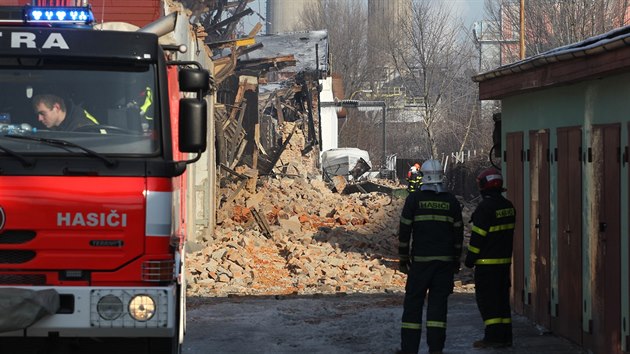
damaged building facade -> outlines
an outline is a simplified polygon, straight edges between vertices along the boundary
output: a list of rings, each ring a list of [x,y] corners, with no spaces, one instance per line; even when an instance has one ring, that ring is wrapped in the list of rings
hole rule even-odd
[[[217,176],[216,222],[220,224],[235,198],[249,185],[254,187],[259,176],[303,176],[317,174],[322,139],[321,108],[319,102],[321,91],[332,90],[328,62],[328,37],[326,31],[310,31],[260,36],[255,36],[260,27],[256,25],[247,37],[228,39],[208,31],[213,26],[205,26],[205,44],[212,50],[217,93],[214,125],[216,129],[216,151],[218,171]],[[295,144],[295,134],[298,129],[305,140],[301,153],[304,158],[296,157],[286,161],[280,159],[289,144]],[[246,12],[244,0],[233,12],[233,21],[239,21],[241,12]],[[285,122],[295,123],[287,126]],[[337,118],[335,113],[334,124]]]
[[[258,49],[239,56],[233,74],[220,84],[218,90],[216,123],[218,134],[218,162],[222,170],[220,177],[221,187],[236,182],[244,186],[260,176],[278,175],[283,176],[304,176],[306,170],[314,172],[318,166],[305,166],[299,157],[286,162],[280,159],[283,152],[292,141],[296,129],[300,129],[305,137],[304,147],[301,152],[303,156],[318,156],[320,149],[319,89],[321,81],[327,77],[327,36],[325,31],[320,31],[255,37]],[[220,223],[223,208],[230,208],[230,203],[242,189],[221,188],[218,210]],[[246,166],[250,168],[246,177],[233,171],[237,166]],[[284,122],[295,122],[291,131],[286,131]],[[317,161],[316,157],[307,161]]]

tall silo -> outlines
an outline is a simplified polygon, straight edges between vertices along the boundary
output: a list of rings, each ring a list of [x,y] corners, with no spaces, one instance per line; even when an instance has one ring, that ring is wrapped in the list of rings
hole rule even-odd
[[[401,22],[410,20],[412,13],[412,0],[368,0],[368,26],[369,30],[368,34],[370,45],[378,47],[387,41],[388,37],[393,38],[400,38],[400,35],[396,32],[400,30]]]
[[[267,18],[266,33],[269,34],[275,34],[285,32],[292,32],[301,29],[301,14],[306,6],[313,6],[317,5],[319,0],[267,0],[266,5],[266,14]]]
[[[412,0],[368,0],[368,48],[369,46],[368,59],[370,66],[374,69],[377,76],[377,80],[383,80],[387,81],[393,74],[393,69],[394,65],[385,53],[391,54],[392,50],[391,46],[394,45],[400,49],[409,47],[409,44],[402,32],[403,23],[411,20],[413,14],[412,7]]]

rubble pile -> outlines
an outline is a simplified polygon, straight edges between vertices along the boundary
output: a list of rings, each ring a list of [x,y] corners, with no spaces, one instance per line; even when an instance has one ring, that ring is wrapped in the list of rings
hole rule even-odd
[[[189,292],[200,295],[261,294],[360,292],[399,290],[404,286],[404,277],[396,271],[398,218],[403,200],[376,193],[344,195],[334,194],[322,180],[299,178],[269,178],[261,181],[256,193],[245,192],[242,197],[236,199],[231,214],[216,231],[215,236],[203,249],[188,254]],[[271,234],[266,235],[251,213],[253,209],[265,218]]]
[[[221,208],[225,213],[213,236],[203,244],[188,244],[187,263],[188,295],[197,296],[306,294],[391,292],[403,291],[406,276],[398,271],[397,232],[400,212],[405,200],[382,193],[356,193],[344,195],[331,191],[331,187],[318,176],[308,175],[299,177],[259,176],[255,188],[243,189],[229,206]],[[294,152],[302,148],[303,141],[295,134],[296,143],[291,145],[285,155],[292,157],[292,164],[298,162],[304,165],[303,156]],[[225,187],[233,191],[239,189],[235,183]],[[247,168],[243,167],[238,171],[248,176]]]

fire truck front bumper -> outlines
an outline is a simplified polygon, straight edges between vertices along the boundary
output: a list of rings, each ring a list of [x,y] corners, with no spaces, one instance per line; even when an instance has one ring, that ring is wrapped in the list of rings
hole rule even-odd
[[[172,337],[176,332],[176,289],[174,285],[165,287],[128,288],[122,287],[44,287],[0,288],[0,301],[4,301],[2,294],[11,294],[11,300],[15,301],[15,294],[25,291],[39,293],[43,291],[50,297],[51,289],[59,295],[59,305],[54,314],[46,314],[33,319],[33,324],[18,326],[23,328],[6,328],[0,333],[0,337],[46,337],[52,335],[62,337]],[[41,313],[46,311],[32,307],[25,314]],[[24,303],[42,303],[25,299]],[[25,317],[22,322],[26,323],[31,320]],[[12,314],[18,318],[20,314]]]

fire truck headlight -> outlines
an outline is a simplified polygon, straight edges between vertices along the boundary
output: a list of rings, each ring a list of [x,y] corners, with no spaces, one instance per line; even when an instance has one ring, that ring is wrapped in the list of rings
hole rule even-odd
[[[106,320],[114,320],[121,316],[123,312],[123,304],[120,298],[116,296],[112,295],[106,295],[99,300],[97,306],[97,311],[100,317]]]
[[[128,309],[131,317],[138,321],[146,321],[150,320],[153,316],[156,310],[155,306],[155,302],[150,296],[142,294],[134,296],[129,303]]]

